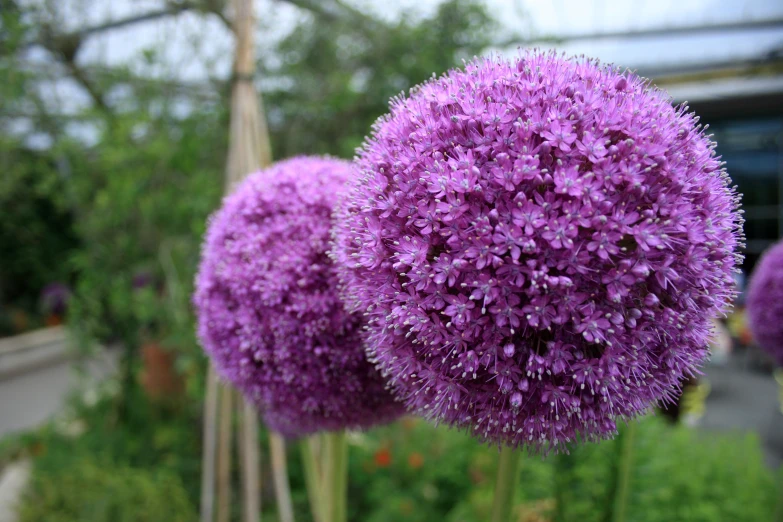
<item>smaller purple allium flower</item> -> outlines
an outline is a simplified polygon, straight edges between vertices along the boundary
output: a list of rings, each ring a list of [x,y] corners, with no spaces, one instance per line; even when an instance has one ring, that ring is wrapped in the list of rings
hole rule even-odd
[[[45,313],[50,314],[55,314],[61,317],[66,312],[68,303],[71,297],[71,292],[68,286],[60,282],[54,282],[45,286],[41,292],[41,305]]]
[[[351,171],[350,163],[337,159],[300,157],[284,161],[248,177],[223,203],[222,207],[211,219],[204,244],[194,299],[198,317],[198,333],[203,346],[221,376],[232,383],[260,407],[266,424],[283,435],[296,436],[318,431],[363,428],[392,420],[405,411],[402,405],[394,400],[379,372],[367,361],[360,333],[363,324],[359,314],[348,314],[337,294],[337,276],[327,253],[332,208]],[[411,255],[415,257],[415,245],[411,245]]]
[[[756,265],[750,280],[746,294],[746,304],[751,332],[758,345],[771,355],[778,365],[783,366],[783,242],[782,240],[765,251]]]

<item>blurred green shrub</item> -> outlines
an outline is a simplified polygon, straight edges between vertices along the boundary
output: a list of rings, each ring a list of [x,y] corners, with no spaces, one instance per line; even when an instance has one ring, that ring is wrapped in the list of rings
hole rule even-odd
[[[200,486],[201,447],[200,406],[180,398],[177,402],[162,403],[150,400],[140,388],[135,388],[130,398],[132,406],[122,418],[114,405],[120,387],[117,381],[104,382],[98,389],[93,388],[71,396],[67,406],[57,419],[37,430],[0,439],[0,467],[6,462],[27,456],[34,459],[34,475],[45,481],[48,476],[54,476],[80,466],[79,461],[85,461],[112,468],[145,470],[177,478],[179,486],[186,492],[188,502],[195,505],[198,501]]]
[[[167,112],[155,115],[156,97],[144,100],[150,107],[133,113],[116,115],[90,156],[75,154],[69,160],[76,175],[69,186],[80,212],[74,226],[83,246],[73,253],[70,260],[78,275],[70,311],[69,322],[81,348],[88,349],[96,340],[105,343],[118,341],[125,347],[123,370],[126,392],[131,385],[138,360],[138,348],[144,341],[157,341],[176,351],[178,370],[188,375],[203,375],[203,357],[196,343],[190,297],[203,234],[208,216],[219,203],[223,188],[222,166],[224,162],[225,140],[223,113],[213,106],[205,105],[195,109],[185,117],[175,117]],[[200,379],[189,382],[194,397],[201,397]]]
[[[86,457],[79,459],[69,459],[47,469],[38,464],[31,484],[19,513],[19,522],[191,522],[197,519],[196,511],[189,502],[179,479],[171,473],[106,464]],[[42,459],[47,464],[53,463]]]
[[[497,452],[493,448],[482,447],[465,434],[442,428],[436,430],[422,421],[404,421],[391,427],[380,429],[359,437],[352,449],[349,509],[355,521],[420,521],[477,522],[488,519],[491,508]],[[708,434],[683,427],[673,427],[658,417],[641,420],[636,432],[628,521],[641,522],[756,522],[771,519],[776,499],[774,474],[764,465],[759,440],[753,435]],[[523,459],[516,501],[519,520],[529,522],[599,522],[611,520],[620,440],[573,447],[571,454],[546,457],[530,456]]]
[[[775,486],[772,472],[764,465],[760,442],[755,435],[706,433],[679,426],[673,427],[659,418],[646,418],[638,425],[633,447],[633,460],[628,511],[630,520],[649,522],[687,521],[691,522],[748,521],[770,520],[774,508]],[[614,479],[618,462],[620,439],[576,448],[571,456],[557,457],[559,486],[556,490],[559,520],[599,521],[610,520],[616,485]]]
[[[55,150],[42,147],[34,147],[18,134],[17,130],[36,126],[28,120],[14,117],[24,108],[35,106],[30,87],[36,75],[14,54],[24,47],[24,42],[33,28],[24,10],[13,2],[0,0],[0,110],[0,256],[0,337],[17,334],[24,330],[44,326],[44,320],[40,308],[40,293],[47,284],[55,282],[70,283],[74,272],[69,266],[68,258],[79,243],[73,227],[73,215],[63,195],[63,178]]]
[[[73,495],[70,482],[60,477],[84,472],[102,488],[115,487],[94,477],[96,467],[111,470],[119,476],[144,477],[127,481],[128,486],[144,491],[150,480],[169,481],[185,492],[186,505],[198,505],[200,466],[200,433],[197,407],[168,409],[151,403],[139,392],[133,417],[120,423],[108,398],[77,403],[67,428],[53,426],[0,446],[0,460],[25,453],[34,456],[34,480],[25,508],[41,517],[23,519],[67,521],[103,520],[90,518],[54,518],[59,512],[74,513],[71,501],[62,500],[62,507],[53,500],[34,507],[36,498],[55,499]],[[350,436],[349,520],[356,522],[432,522],[478,522],[487,520],[491,509],[497,450],[481,445],[464,433],[442,427],[435,428],[420,419],[406,418],[395,424]],[[773,472],[765,466],[758,439],[751,435],[714,434],[673,426],[659,418],[646,418],[637,425],[627,522],[755,522],[771,520],[777,493]],[[612,520],[620,440],[574,447],[570,455],[523,457],[516,499],[516,522],[607,522]],[[288,447],[290,480],[297,521],[311,521],[298,449],[293,441]],[[264,520],[277,520],[269,478],[265,479]],[[102,495],[79,492],[80,504],[101,503]],[[127,506],[127,517],[137,516],[142,507]],[[137,498],[128,490],[117,498]],[[77,427],[80,435],[67,434]],[[147,520],[169,520],[150,516]]]
[[[118,391],[118,384],[110,380],[99,389],[92,389],[71,398],[69,409],[57,420],[34,432],[6,439],[0,446],[0,463],[11,458],[30,457],[33,462],[32,476],[19,510],[19,522],[191,522],[197,519],[195,507],[198,501],[200,458],[200,435],[197,408],[189,408],[184,404],[164,407],[152,402],[137,388],[132,396],[133,406],[125,418],[120,419],[114,406],[114,398]]]
[[[55,282],[67,283],[73,279],[73,271],[69,264],[69,257],[80,245],[73,226],[73,216],[62,196],[62,180],[57,171],[55,158],[48,151],[37,151],[25,148],[18,142],[7,137],[0,137],[0,206],[3,218],[0,222],[0,320],[0,337],[20,333],[20,330],[43,326],[40,307],[41,291],[49,284]],[[10,315],[14,312],[25,316],[26,320],[16,320]]]

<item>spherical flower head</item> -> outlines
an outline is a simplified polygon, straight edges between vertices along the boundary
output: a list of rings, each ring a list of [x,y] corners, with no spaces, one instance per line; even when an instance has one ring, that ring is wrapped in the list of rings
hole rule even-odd
[[[757,264],[750,280],[747,291],[746,306],[749,319],[749,325],[754,338],[758,344],[774,358],[778,365],[783,366],[783,241],[780,241],[765,252]]]
[[[705,135],[685,107],[673,108],[668,98],[641,79],[586,60],[570,60],[551,53],[528,52],[511,64],[499,58],[477,60],[412,90],[409,97],[393,100],[390,114],[376,122],[373,133],[357,154],[357,175],[338,210],[334,255],[341,266],[341,287],[351,307],[369,317],[368,344],[371,356],[410,407],[426,416],[470,431],[482,440],[547,452],[577,438],[595,440],[615,434],[617,419],[628,419],[647,411],[657,401],[671,399],[681,380],[706,360],[711,318],[726,311],[735,293],[731,274],[739,258],[734,250],[742,240],[737,195]]]
[[[248,177],[226,201],[209,223],[196,282],[194,301],[197,310],[199,338],[220,375],[238,388],[261,408],[266,424],[285,435],[296,436],[318,431],[363,428],[393,419],[403,411],[403,406],[394,400],[377,370],[367,361],[360,333],[362,325],[359,315],[347,313],[337,293],[337,275],[327,254],[332,211],[337,197],[351,171],[350,163],[336,159],[300,157],[282,162]]]

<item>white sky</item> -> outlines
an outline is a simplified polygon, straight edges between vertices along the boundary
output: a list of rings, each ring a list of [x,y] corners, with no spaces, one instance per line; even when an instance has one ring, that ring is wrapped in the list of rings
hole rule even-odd
[[[499,21],[504,34],[526,37],[681,26],[783,17],[783,1],[768,0],[485,0],[491,14]],[[177,16],[110,31],[90,38],[79,53],[80,63],[114,66],[131,64],[147,74],[190,81],[200,81],[211,77],[226,78],[230,71],[233,43],[229,32],[218,19],[185,12]],[[773,48],[783,46],[783,29],[620,40],[581,41],[559,46],[570,54],[584,54],[631,69],[674,64],[703,64],[756,57]],[[141,13],[160,7],[162,0],[55,0],[63,11],[66,30]],[[260,47],[289,30],[302,12],[281,0],[255,0],[259,23],[258,39]],[[419,16],[432,12],[442,0],[345,0],[360,9],[373,11],[391,19],[401,16]],[[87,101],[84,93],[69,80],[55,82],[50,98],[62,111],[69,112]],[[163,55],[162,65],[147,69],[138,58],[141,52],[151,49]],[[33,52],[33,57],[47,62],[44,52]],[[46,0],[26,0],[30,2],[41,2]]]
[[[522,36],[547,35],[625,30],[670,26],[764,19],[783,16],[783,2],[772,0],[562,0],[545,1],[524,0],[485,0],[491,12],[500,22],[505,31]],[[209,75],[226,76],[229,71],[232,43],[227,30],[217,19],[186,13],[172,18],[112,31],[90,39],[79,57],[85,62],[99,62],[110,65],[126,63],[135,59],[143,48],[156,48],[163,52],[169,68],[167,74],[174,73],[182,79],[197,80]],[[783,29],[773,30],[626,40],[581,41],[560,46],[571,54],[585,54],[629,68],[672,63],[699,63],[757,56],[762,51],[783,44]],[[161,6],[160,0],[60,0],[65,9],[73,13],[65,19],[92,24]],[[430,13],[441,0],[347,0],[353,5],[394,18],[403,13]],[[257,11],[271,37],[284,33],[301,12],[282,1],[256,0]],[[197,60],[193,60],[192,41],[198,44]],[[259,32],[260,40],[266,35]]]

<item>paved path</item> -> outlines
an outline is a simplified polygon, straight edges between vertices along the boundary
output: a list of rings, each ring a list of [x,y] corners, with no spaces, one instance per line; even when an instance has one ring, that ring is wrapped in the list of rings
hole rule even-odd
[[[20,498],[30,475],[30,462],[26,460],[14,463],[0,471],[0,522],[17,522],[17,517],[16,509]]]
[[[104,350],[85,365],[85,372],[79,374],[75,371],[73,359],[68,349],[67,333],[59,328],[50,328],[11,338],[0,340],[0,438],[8,434],[33,428],[62,413],[65,409],[69,395],[74,390],[89,388],[116,371],[117,352]],[[12,463],[0,470],[0,522],[16,522],[16,506],[30,475],[30,462],[25,460]]]
[[[114,372],[116,368],[116,353],[105,351],[86,365],[87,373],[79,378],[68,351],[66,333],[59,329],[46,329],[14,338],[0,340],[0,437],[15,432],[32,428],[48,420],[58,413],[62,412],[70,393],[76,389],[82,389]]]
[[[38,426],[62,411],[72,390],[86,384],[80,380],[69,361],[62,361],[53,365],[40,368],[33,372],[20,375],[0,382],[0,436]],[[106,364],[93,363],[89,365],[93,379],[107,374],[112,371],[109,360]]]
[[[700,426],[704,430],[731,431],[755,431],[762,440],[767,461],[772,466],[783,465],[783,417],[778,400],[778,385],[769,373],[747,367],[742,360],[735,358],[722,367],[709,367],[706,373],[711,386],[711,392],[707,399],[705,415]]]

